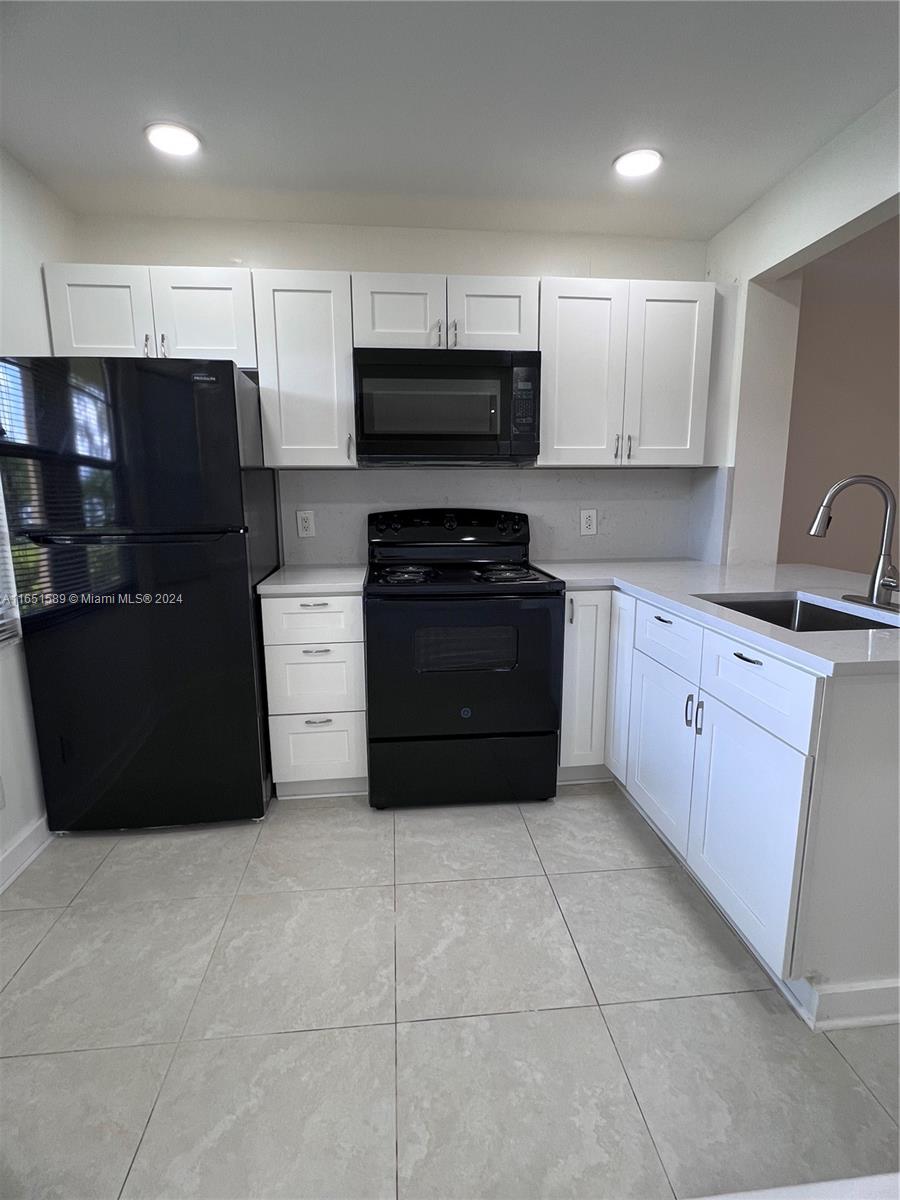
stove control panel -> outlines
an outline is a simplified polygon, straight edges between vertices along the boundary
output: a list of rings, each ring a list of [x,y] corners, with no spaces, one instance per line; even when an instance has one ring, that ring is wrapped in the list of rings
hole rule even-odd
[[[455,509],[438,508],[376,512],[368,516],[368,535],[370,543],[403,545],[454,544],[473,546],[479,544],[510,544],[527,546],[529,541],[529,527],[527,514],[514,512],[478,509]]]

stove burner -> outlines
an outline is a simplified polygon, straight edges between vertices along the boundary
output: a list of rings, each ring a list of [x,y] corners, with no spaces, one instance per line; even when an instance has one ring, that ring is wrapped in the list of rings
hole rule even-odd
[[[525,567],[502,565],[504,566],[491,567],[477,572],[478,577],[485,582],[493,583],[531,581],[538,577],[531,570]]]
[[[426,566],[405,565],[385,569],[382,576],[383,582],[390,584],[423,583],[433,578],[436,573],[434,569]]]

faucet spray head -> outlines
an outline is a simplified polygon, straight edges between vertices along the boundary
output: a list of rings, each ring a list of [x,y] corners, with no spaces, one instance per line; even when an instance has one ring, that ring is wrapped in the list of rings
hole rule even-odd
[[[808,531],[809,536],[821,538],[825,538],[832,519],[831,506],[823,503],[820,507]]]

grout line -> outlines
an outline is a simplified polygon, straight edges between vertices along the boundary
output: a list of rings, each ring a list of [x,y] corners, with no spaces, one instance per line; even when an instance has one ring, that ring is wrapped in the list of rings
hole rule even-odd
[[[829,1035],[829,1031],[823,1030],[824,1035],[828,1041],[852,1071],[894,1124],[896,1126],[898,1122],[869,1085],[865,1079]],[[886,1022],[886,1024],[893,1024],[896,1022]],[[873,1029],[878,1026],[872,1026]]]
[[[634,1099],[644,1124],[673,1197],[677,1196],[664,1161],[638,1097],[620,1052],[601,1006],[600,1014],[608,1035]]]
[[[310,1033],[333,1032],[351,1029],[374,1028],[392,1028],[395,1023],[391,1020],[366,1022],[354,1022],[347,1024],[300,1027],[284,1029],[265,1029],[239,1033],[235,1032],[229,1033],[183,1038],[180,1044],[195,1046],[203,1043],[283,1036],[291,1036]]]
[[[766,992],[775,992],[775,988],[770,985],[760,987],[750,987],[710,993],[706,992],[696,992],[662,996],[646,997],[638,997],[625,1000],[599,1002],[601,1008],[624,1006],[651,1003],[663,1003],[693,999],[704,999],[716,997],[752,994]]]
[[[582,957],[554,888],[552,880],[544,868],[546,877],[558,909],[585,975],[598,1010],[636,1104],[671,1192],[674,1200],[676,1194],[655,1140],[625,1066],[614,1040],[598,1000],[593,983],[585,967]],[[535,850],[543,868],[543,861],[532,836]],[[520,805],[519,810],[524,823],[528,827]]]
[[[100,868],[106,861],[109,856],[122,839],[117,837],[112,843],[107,852],[102,858],[77,890],[68,903],[67,907],[73,905],[75,901]]]
[[[173,1045],[177,1044],[169,1041],[153,1042],[130,1043],[96,1046],[83,1046],[53,1050],[29,1051],[7,1054],[0,1054],[0,1062],[5,1061],[47,1056],[54,1057],[60,1055],[100,1052],[130,1049],[140,1049]]]
[[[0,913],[0,917],[6,912],[44,912],[55,911],[56,915],[47,928],[4,985],[0,989],[1,995],[11,983],[44,941],[66,910],[66,907],[53,908],[48,907],[39,909],[4,910]]]
[[[565,1012],[584,1009],[592,1011],[597,1008],[597,1004],[578,1004],[574,1005],[559,1005],[544,1007],[533,1007],[511,1010],[498,1010],[457,1014],[440,1015],[431,1017],[413,1017],[407,1018],[397,1023],[406,1025],[444,1021],[468,1020],[499,1016],[549,1012]]]
[[[119,1200],[123,1193],[164,1087],[179,1046],[182,1042],[184,1035],[222,936],[226,924],[236,901],[240,888],[259,839],[262,827],[262,822],[257,823],[256,837],[250,847],[242,873],[231,897],[231,901],[223,919],[210,955],[179,1035],[173,1049],[169,1063],[158,1090],[118,1193]]]

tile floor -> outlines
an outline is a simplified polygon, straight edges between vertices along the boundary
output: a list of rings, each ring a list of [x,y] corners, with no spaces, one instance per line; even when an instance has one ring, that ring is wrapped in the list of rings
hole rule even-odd
[[[0,897],[0,1196],[20,1197],[264,1200],[529,1200],[688,1197],[886,1172],[897,1169],[897,1025],[814,1035],[792,1014],[744,948],[614,786],[568,788],[553,804],[375,812],[360,798],[276,802],[265,823],[203,830],[57,839]]]

